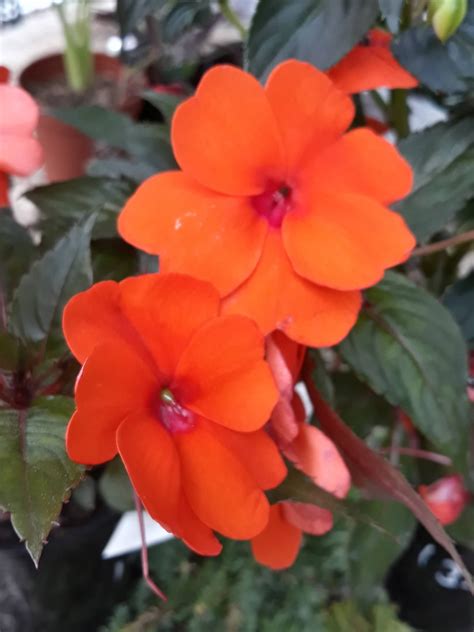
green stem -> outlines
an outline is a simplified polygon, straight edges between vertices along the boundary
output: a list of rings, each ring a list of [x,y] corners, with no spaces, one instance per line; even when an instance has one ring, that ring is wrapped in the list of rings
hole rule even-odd
[[[409,116],[409,111],[406,98],[407,94],[406,90],[400,89],[392,90],[389,108],[390,118],[393,127],[397,133],[399,139],[404,138],[409,135],[410,131],[408,116]]]
[[[75,18],[72,22],[68,22],[65,5],[68,0],[63,0],[62,3],[55,5],[60,20],[63,28],[65,43],[65,48],[63,56],[65,71],[69,86],[74,92],[79,93],[84,92],[92,82],[94,73],[93,57],[90,45],[90,23],[89,0],[77,0],[77,4],[75,8]]]
[[[227,20],[231,24],[238,30],[241,37],[245,39],[247,35],[247,32],[240,20],[230,6],[228,0],[219,0],[219,6],[222,14]]]

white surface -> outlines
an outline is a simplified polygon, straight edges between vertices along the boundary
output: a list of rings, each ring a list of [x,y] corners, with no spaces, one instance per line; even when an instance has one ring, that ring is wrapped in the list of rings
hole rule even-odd
[[[102,559],[108,559],[140,550],[142,546],[139,525],[138,516],[135,510],[124,513],[102,553]],[[175,537],[164,529],[145,512],[143,513],[146,541],[147,546],[155,545]]]

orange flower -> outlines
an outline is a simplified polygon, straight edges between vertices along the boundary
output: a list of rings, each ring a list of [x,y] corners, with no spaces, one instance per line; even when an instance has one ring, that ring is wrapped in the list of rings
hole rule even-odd
[[[400,216],[386,208],[387,204],[408,194],[412,183],[412,170],[392,146],[365,128],[344,134],[354,117],[354,107],[350,98],[339,90],[326,75],[305,62],[287,61],[275,68],[264,88],[250,75],[232,66],[216,66],[205,74],[194,96],[179,106],[172,122],[172,144],[182,170],[158,174],[142,184],[126,205],[119,219],[119,231],[126,241],[151,253],[159,254],[162,271],[187,272],[214,284],[225,301],[224,311],[252,316],[265,334],[278,328],[300,343],[315,346],[333,345],[342,339],[354,325],[361,305],[360,290],[379,282],[386,269],[405,260],[416,242]]]
[[[335,65],[328,71],[328,75],[341,90],[348,93],[356,93],[367,90],[372,90],[380,87],[393,88],[412,88],[418,86],[418,80],[402,67],[394,57],[390,49],[392,38],[391,34],[380,29],[374,29],[368,32],[366,41],[356,46]]]
[[[22,89],[14,86],[6,85],[9,77],[8,69],[0,66],[0,205],[8,205],[8,199],[7,193],[8,183],[7,174],[21,176],[28,175],[40,167],[42,162],[42,150],[37,140],[32,136],[37,125],[39,114],[38,106],[29,94]]]
[[[465,489],[461,475],[455,474],[438,479],[430,485],[422,485],[417,489],[427,505],[439,521],[444,525],[448,525],[456,521],[468,503],[470,498],[469,492]]]
[[[286,468],[274,443],[262,429],[277,399],[277,392],[268,366],[263,359],[264,341],[255,324],[243,316],[219,316],[219,295],[210,284],[177,274],[160,274],[129,278],[118,284],[111,281],[102,282],[71,299],[64,311],[64,332],[70,348],[83,367],[76,385],[77,408],[67,428],[67,452],[74,461],[89,464],[102,463],[120,454],[134,487],[151,516],[201,554],[216,555],[222,547],[212,530],[234,539],[248,539],[262,530],[268,521],[269,504],[262,490],[279,485],[286,473]]]

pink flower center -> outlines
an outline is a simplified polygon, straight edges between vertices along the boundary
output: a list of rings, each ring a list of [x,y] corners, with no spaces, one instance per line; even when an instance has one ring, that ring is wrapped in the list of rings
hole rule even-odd
[[[292,189],[284,183],[276,186],[273,186],[263,193],[251,198],[252,204],[255,210],[266,219],[272,227],[277,228],[281,226],[284,217],[291,208],[292,202]]]
[[[176,400],[172,392],[169,388],[162,388],[159,394],[158,412],[160,420],[170,433],[186,432],[193,429],[195,425],[195,416],[193,412],[180,405]]]

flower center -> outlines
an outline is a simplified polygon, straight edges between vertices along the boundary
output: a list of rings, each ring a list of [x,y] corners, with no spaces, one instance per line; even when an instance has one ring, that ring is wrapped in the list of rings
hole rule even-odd
[[[251,198],[254,209],[267,220],[272,227],[277,228],[281,226],[285,214],[291,209],[292,199],[292,191],[290,187],[284,183],[276,186],[273,186],[263,193]]]
[[[193,412],[180,405],[176,400],[172,392],[169,388],[162,388],[159,394],[159,400],[158,409],[159,417],[164,426],[172,433],[185,432],[194,428],[195,422],[195,416]]]

